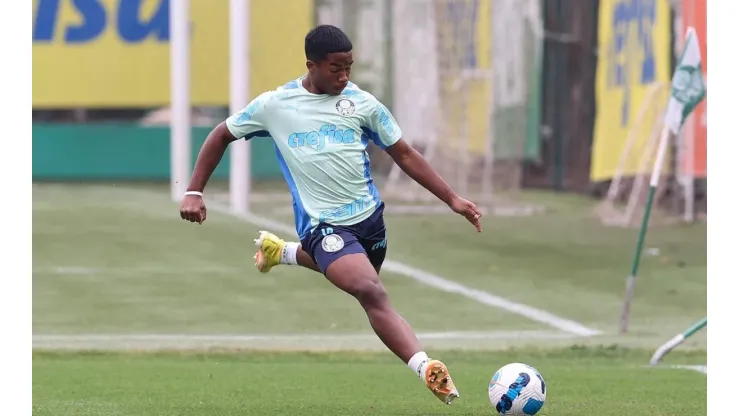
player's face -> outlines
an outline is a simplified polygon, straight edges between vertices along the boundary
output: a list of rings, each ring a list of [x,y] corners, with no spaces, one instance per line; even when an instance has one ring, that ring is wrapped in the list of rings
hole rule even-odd
[[[353,61],[352,56],[352,52],[329,53],[326,58],[318,63],[309,62],[309,71],[311,75],[313,84],[326,94],[335,95],[341,94],[349,81]]]

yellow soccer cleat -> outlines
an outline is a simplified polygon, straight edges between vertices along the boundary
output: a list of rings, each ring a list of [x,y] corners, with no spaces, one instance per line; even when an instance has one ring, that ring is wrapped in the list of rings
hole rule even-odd
[[[261,273],[268,273],[271,269],[273,267],[281,263],[281,259],[285,248],[286,242],[275,235],[266,231],[260,231],[259,238],[254,240],[256,246],[259,248],[254,257],[255,262],[255,266]]]
[[[436,397],[446,404],[451,404],[453,400],[460,396],[450,376],[447,368],[441,361],[435,360],[430,360],[426,366],[424,380],[428,387]]]

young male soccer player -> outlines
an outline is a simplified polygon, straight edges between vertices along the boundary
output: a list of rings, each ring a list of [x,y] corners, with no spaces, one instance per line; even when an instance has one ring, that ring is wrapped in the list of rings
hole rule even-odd
[[[324,274],[331,283],[357,299],[366,312],[372,328],[385,345],[411,368],[440,400],[449,405],[459,394],[443,362],[429,358],[409,325],[393,308],[378,275],[386,253],[386,231],[383,219],[384,205],[372,180],[366,147],[371,141],[387,152],[403,171],[447,204],[455,212],[462,215],[480,231],[480,213],[475,204],[458,196],[420,155],[401,139],[401,130],[387,108],[373,96],[349,82],[352,60],[352,44],[346,35],[334,26],[322,25],[311,30],[304,39],[308,74],[275,90],[263,93],[242,110],[215,127],[206,140],[197,159],[193,175],[181,207],[181,218],[201,224],[206,218],[206,208],[202,198],[203,189],[230,142],[240,138],[271,137],[275,144],[278,160],[292,195],[296,227],[301,242],[287,242],[263,230],[255,241],[259,248],[255,257],[257,269],[265,273],[278,264],[300,265]]]

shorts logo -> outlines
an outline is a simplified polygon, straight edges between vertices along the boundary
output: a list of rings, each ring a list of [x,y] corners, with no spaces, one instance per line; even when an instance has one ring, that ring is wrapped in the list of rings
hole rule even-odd
[[[344,247],[344,242],[342,238],[338,235],[334,234],[330,234],[325,236],[322,240],[322,247],[325,252],[331,253],[336,252],[340,250]]]
[[[384,239],[381,241],[376,243],[371,247],[371,251],[374,251],[380,248],[386,248],[387,244],[387,240],[385,239]]]
[[[343,116],[349,116],[355,113],[355,104],[351,100],[347,99],[341,99],[337,101],[335,106],[338,113]]]

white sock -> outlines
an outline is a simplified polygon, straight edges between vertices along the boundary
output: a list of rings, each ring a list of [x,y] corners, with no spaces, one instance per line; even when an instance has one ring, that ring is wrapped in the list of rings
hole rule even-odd
[[[428,355],[424,351],[420,351],[412,356],[408,363],[409,368],[416,373],[418,377],[423,378],[425,373],[427,363],[429,359]]]
[[[297,265],[297,251],[300,246],[300,243],[292,242],[287,242],[284,247],[281,258],[281,264]]]

